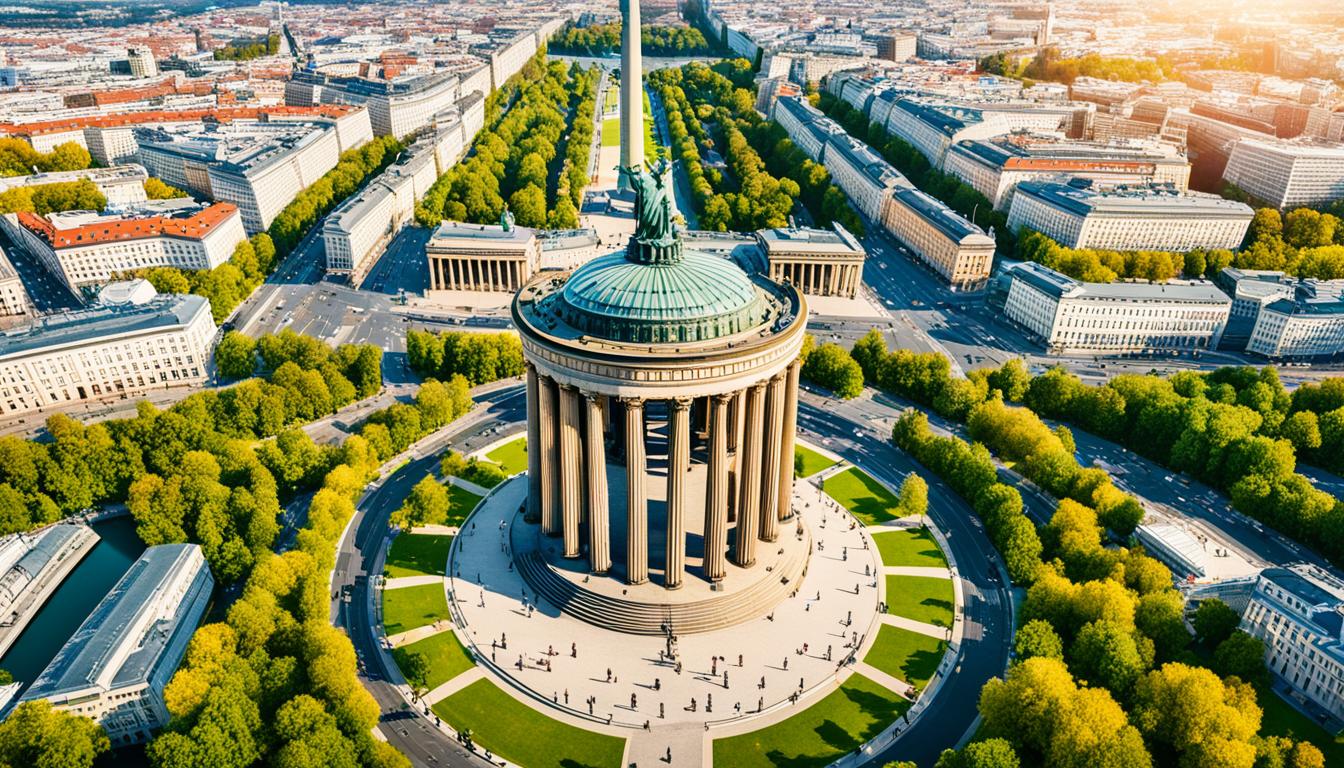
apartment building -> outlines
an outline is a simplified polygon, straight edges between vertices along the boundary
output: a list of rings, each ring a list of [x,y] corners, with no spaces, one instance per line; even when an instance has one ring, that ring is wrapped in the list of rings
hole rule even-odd
[[[1265,649],[1265,661],[1271,673],[1290,687],[1292,691],[1324,709],[1337,718],[1344,718],[1344,598],[1338,584],[1331,584],[1332,589],[1295,571],[1282,568],[1269,568],[1260,572],[1250,601],[1242,618],[1241,629],[1262,641]]]
[[[1255,198],[1282,209],[1323,205],[1344,198],[1344,144],[1306,140],[1278,141],[1242,139],[1233,146],[1223,176],[1224,180],[1237,186]]]
[[[1182,252],[1194,249],[1235,248],[1241,244],[1255,212],[1247,205],[1215,196],[1181,192],[1172,186],[1152,185],[1098,189],[1090,187],[1085,180],[1075,179],[1066,184],[1056,181],[1026,181],[1018,184],[1011,204],[1007,224],[1014,231],[1024,227],[1043,233],[1065,247],[1113,250],[1157,250]]]
[[[1127,352],[1189,352],[1216,348],[1228,321],[1232,301],[1212,284],[1083,283],[1032,261],[1013,266],[1008,272],[1009,284],[1003,316],[1043,343],[1048,354],[1089,354]]]
[[[31,306],[26,290],[16,270],[3,249],[0,249],[0,317],[11,318],[27,314]]]
[[[823,163],[837,186],[845,192],[856,209],[872,220],[881,220],[883,211],[894,189],[910,185],[906,178],[864,143],[842,133],[831,135],[822,155]]]
[[[170,716],[164,701],[164,690],[186,652],[189,641],[210,602],[214,581],[198,544],[166,544],[147,548],[91,613],[23,695],[19,701],[48,701],[57,709],[97,721],[115,746],[148,741],[154,732],[167,725]]]
[[[145,281],[135,281],[141,287],[120,289],[124,284],[114,284],[102,290],[107,299],[90,308],[45,317],[32,324],[0,335],[0,414],[28,413],[52,404],[120,395],[130,397],[161,387],[202,383],[207,379],[215,329],[208,300],[196,295],[157,295]]]
[[[40,173],[25,176],[0,177],[0,192],[20,187],[32,187],[50,184],[75,182],[86,179],[92,182],[105,197],[109,206],[123,206],[143,203],[148,199],[143,184],[150,177],[144,167],[134,164],[71,171]]]
[[[230,203],[217,203],[204,206],[185,198],[147,203],[125,212],[106,214],[84,211],[55,213],[43,216],[25,211],[0,217],[0,227],[18,244],[31,254],[77,296],[84,287],[102,285],[131,270],[163,266],[192,270],[210,270],[228,261],[238,243],[247,238],[238,208]]]
[[[915,255],[955,288],[970,289],[983,284],[991,272],[995,250],[995,241],[983,230],[962,217],[940,201],[908,184],[894,189],[887,199],[880,217],[881,224]]]

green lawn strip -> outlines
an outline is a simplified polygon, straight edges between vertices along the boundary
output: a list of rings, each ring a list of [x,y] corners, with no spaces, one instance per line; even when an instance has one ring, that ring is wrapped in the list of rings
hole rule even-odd
[[[445,631],[404,646],[393,649],[393,656],[400,668],[405,669],[404,658],[411,653],[418,653],[424,656],[428,665],[429,673],[426,682],[427,690],[433,690],[442,684],[473,667],[474,663],[453,631]]]
[[[946,646],[945,641],[890,625],[882,625],[872,647],[863,660],[866,664],[904,681],[920,690],[928,683],[943,657]]]
[[[897,501],[893,494],[875,480],[857,468],[852,468],[830,476],[823,482],[823,490],[840,504],[848,509],[865,525],[876,525],[896,518],[893,511],[897,506]]]
[[[886,579],[887,613],[941,627],[950,627],[953,621],[955,600],[951,578],[902,576],[888,575]]]
[[[448,618],[449,614],[442,582],[387,590],[383,594],[383,616],[385,631],[389,637]]]
[[[486,458],[499,465],[506,474],[511,476],[526,471],[528,464],[528,456],[525,436],[516,439],[498,447],[486,454]]]
[[[795,466],[801,466],[801,472],[795,471],[795,477],[809,477],[837,463],[818,452],[801,445],[795,445]]]
[[[1263,688],[1257,688],[1257,698],[1263,712],[1260,734],[1290,737],[1295,740],[1308,740],[1322,751],[1327,766],[1344,766],[1344,732],[1333,736],[1318,724],[1292,706],[1273,691]]]
[[[468,515],[472,512],[483,497],[454,484],[448,484],[450,504],[447,526],[460,526]]]
[[[913,528],[873,534],[873,539],[877,546],[882,562],[886,566],[935,567],[947,568],[948,563],[932,534],[922,528]]]
[[[448,535],[402,533],[393,539],[386,558],[384,571],[388,578],[427,575],[444,575],[448,553],[454,536]]]
[[[907,710],[911,703],[860,674],[853,674],[835,691],[806,709],[774,725],[752,732],[713,741],[713,764],[741,768],[807,768],[827,765],[874,737]]]
[[[602,124],[602,147],[608,147],[620,146],[620,121],[619,117],[605,118]]]
[[[470,730],[473,741],[509,761],[527,768],[619,768],[624,750],[624,739],[596,733],[557,721],[516,700],[488,680],[478,680],[432,706],[432,710],[457,731]]]

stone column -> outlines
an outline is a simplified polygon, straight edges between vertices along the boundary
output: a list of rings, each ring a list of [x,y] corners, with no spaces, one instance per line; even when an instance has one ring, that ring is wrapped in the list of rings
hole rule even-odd
[[[641,398],[622,399],[624,406],[624,436],[627,485],[627,545],[626,549],[627,579],[630,584],[641,584],[648,580],[648,529],[647,508],[644,406]]]
[[[794,462],[797,425],[798,397],[801,362],[795,359],[787,371],[783,408],[783,420],[780,432],[781,445],[779,461],[779,472],[777,498],[779,520],[787,519],[793,516],[792,493],[794,482]]]
[[[761,517],[760,536],[767,541],[775,541],[778,535],[779,506],[778,501],[780,448],[780,433],[782,429],[785,374],[780,373],[770,379],[767,400],[765,423],[763,430],[764,440],[761,492]]]
[[[734,552],[734,562],[739,566],[748,567],[754,564],[756,543],[760,526],[761,478],[762,474],[761,457],[764,424],[765,386],[764,382],[747,387],[744,395],[746,418],[743,439],[743,448],[739,458],[739,491],[738,514]]]
[[[541,415],[539,409],[539,384],[535,367],[529,362],[525,362],[526,382],[527,445],[528,463],[528,494],[525,518],[528,522],[538,522],[541,518],[542,474],[541,470],[540,429]]]
[[[557,457],[558,447],[557,433],[559,415],[556,400],[555,384],[548,378],[538,377],[538,445],[536,449],[539,461],[540,489],[540,510],[543,534],[554,536],[560,534],[562,529],[559,502],[559,477]]]
[[[564,557],[575,558],[580,555],[579,542],[579,532],[583,502],[583,457],[581,449],[580,402],[579,392],[571,386],[561,385],[559,482],[561,490],[562,529],[564,544]]]
[[[587,410],[586,453],[584,462],[587,470],[589,553],[591,571],[596,574],[606,574],[611,567],[608,495],[606,472],[604,413],[603,396],[595,393],[585,393]]]
[[[664,586],[669,589],[679,588],[682,584],[682,573],[685,563],[685,488],[690,459],[690,427],[689,408],[692,401],[688,398],[678,398],[669,402],[669,445],[667,493],[667,529]]]
[[[709,426],[709,474],[707,486],[704,532],[704,574],[709,581],[721,581],[726,574],[726,555],[728,514],[728,455],[727,444],[728,426],[727,407],[731,394],[717,394],[708,398]]]

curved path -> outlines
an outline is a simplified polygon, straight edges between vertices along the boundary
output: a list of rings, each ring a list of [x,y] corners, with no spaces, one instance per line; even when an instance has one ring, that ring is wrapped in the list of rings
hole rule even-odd
[[[931,766],[943,749],[953,747],[969,735],[977,720],[976,706],[982,685],[1005,670],[1012,641],[1012,603],[998,556],[969,506],[941,481],[891,445],[884,426],[830,411],[820,399],[809,395],[800,401],[799,432],[893,486],[898,486],[906,473],[917,470],[931,486],[929,516],[946,535],[964,582],[966,627],[955,669],[920,716],[871,762],[880,765],[890,760],[912,760],[923,766]],[[407,709],[399,689],[388,681],[368,611],[368,577],[391,512],[398,508],[413,484],[434,468],[438,452],[450,447],[468,453],[499,439],[493,430],[525,419],[524,387],[520,384],[502,387],[477,398],[478,408],[440,433],[440,443],[394,473],[363,499],[341,542],[333,582],[335,593],[350,592],[350,602],[332,601],[333,621],[349,633],[363,663],[360,679],[382,707],[381,732],[417,766],[482,766],[487,764],[440,731],[420,711]]]

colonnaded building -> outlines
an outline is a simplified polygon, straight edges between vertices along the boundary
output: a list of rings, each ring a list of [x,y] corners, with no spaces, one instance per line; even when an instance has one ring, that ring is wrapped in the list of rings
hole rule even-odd
[[[802,522],[790,525],[800,360],[808,311],[798,289],[744,269],[733,260],[689,249],[671,225],[671,182],[666,163],[644,168],[634,130],[623,132],[623,187],[634,191],[637,226],[625,251],[599,257],[571,271],[543,271],[526,283],[513,299],[512,316],[522,340],[527,379],[529,490],[525,519],[536,525],[513,527],[513,555],[521,573],[537,593],[570,614],[610,629],[650,635],[713,630],[767,614],[801,579],[812,545]],[[623,93],[622,111],[637,128],[641,104],[637,93]],[[638,20],[627,18],[624,53],[638,52]],[[639,59],[627,56],[626,72],[638,83]]]

